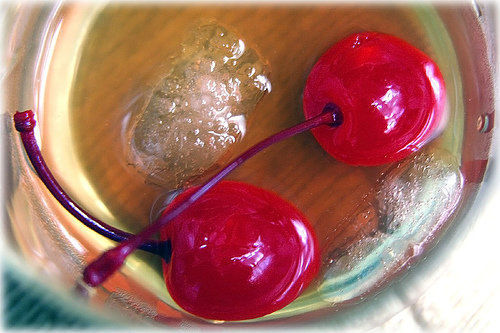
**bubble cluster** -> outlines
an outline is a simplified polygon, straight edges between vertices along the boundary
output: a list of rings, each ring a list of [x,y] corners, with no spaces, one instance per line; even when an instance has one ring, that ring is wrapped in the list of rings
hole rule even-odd
[[[130,162],[150,182],[173,189],[202,176],[225,161],[229,153],[229,148],[245,134],[247,117],[265,93],[272,90],[265,64],[256,51],[248,47],[236,34],[217,24],[207,23],[200,26],[184,41],[181,54],[173,59],[170,72],[154,87],[149,100],[143,111],[131,119],[128,129],[128,153]]]

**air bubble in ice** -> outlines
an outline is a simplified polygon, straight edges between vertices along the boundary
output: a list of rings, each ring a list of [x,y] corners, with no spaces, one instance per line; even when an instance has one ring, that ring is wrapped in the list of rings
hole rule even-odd
[[[203,24],[193,31],[183,44],[182,51],[172,62],[170,72],[153,88],[147,105],[130,120],[127,133],[127,150],[130,163],[150,182],[172,189],[181,187],[185,182],[201,176],[224,162],[228,157],[231,146],[242,138],[245,133],[247,116],[251,113],[262,96],[271,89],[266,66],[256,51],[248,47],[236,34],[217,24]]]

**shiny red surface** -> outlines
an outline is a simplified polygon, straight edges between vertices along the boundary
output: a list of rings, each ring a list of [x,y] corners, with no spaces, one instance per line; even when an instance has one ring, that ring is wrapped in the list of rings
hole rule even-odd
[[[319,268],[319,257],[317,243],[313,230],[307,220],[298,210],[275,194],[248,184],[229,181],[223,181],[214,187],[162,230],[161,235],[162,240],[172,239],[172,255],[170,263],[164,263],[164,275],[169,292],[178,305],[190,313],[204,318],[222,320],[238,320],[256,318],[278,310],[294,300],[315,276]],[[183,193],[177,200],[190,193],[192,189]]]
[[[337,128],[320,127],[313,130],[313,134],[324,149],[335,158],[346,163],[356,165],[378,165],[399,160],[417,150],[440,133],[447,119],[445,84],[437,65],[426,55],[406,42],[393,36],[374,32],[367,32],[352,35],[334,45],[323,54],[314,66],[309,75],[304,92],[303,105],[306,118],[310,118],[322,112],[323,108],[329,103],[336,103],[343,113],[344,123]]]

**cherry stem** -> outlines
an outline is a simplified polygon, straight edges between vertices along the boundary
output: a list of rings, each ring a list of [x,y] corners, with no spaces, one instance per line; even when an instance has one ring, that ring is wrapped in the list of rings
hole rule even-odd
[[[34,114],[31,110],[21,112],[17,112],[14,116],[15,129],[20,133],[21,139],[28,157],[42,182],[61,205],[86,226],[100,234],[114,241],[121,242],[133,236],[133,235],[111,226],[94,217],[74,202],[58,183],[53,176],[46,164],[42,156],[41,152],[34,134],[34,129],[36,125]],[[142,250],[168,258],[170,257],[170,242],[159,242],[149,241],[142,244],[138,247]]]
[[[292,127],[279,132],[267,138],[253,146],[236,158],[214,176],[185,199],[166,209],[164,213],[152,224],[138,234],[124,241],[117,246],[105,252],[93,262],[86,267],[83,274],[83,280],[90,286],[94,287],[102,283],[116,271],[120,268],[127,256],[152,236],[158,232],[170,221],[180,214],[226,176],[230,172],[250,158],[266,148],[276,143],[300,133],[310,130],[321,125],[328,125],[334,127],[339,126],[343,121],[342,113],[336,105],[328,103],[321,114]]]

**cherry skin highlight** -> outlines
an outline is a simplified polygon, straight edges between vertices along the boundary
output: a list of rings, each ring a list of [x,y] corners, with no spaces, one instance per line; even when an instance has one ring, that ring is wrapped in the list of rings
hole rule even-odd
[[[172,241],[172,257],[169,263],[163,262],[166,285],[173,299],[187,312],[206,319],[229,320],[240,320],[256,318],[278,310],[293,301],[307,286],[319,271],[319,257],[317,241],[311,226],[304,216],[292,205],[275,194],[248,184],[223,180],[162,229],[160,239]],[[173,201],[180,200],[195,189],[189,189]]]
[[[437,65],[424,53],[399,38],[376,32],[365,32],[352,35],[335,44],[322,55],[309,74],[304,91],[303,107],[306,118],[310,118],[320,113],[331,103],[338,105],[344,117],[343,125],[334,129],[323,126],[312,130],[313,134],[322,147],[335,158],[348,164],[370,166],[384,164],[402,159],[417,150],[440,133],[447,119],[445,83]]]

